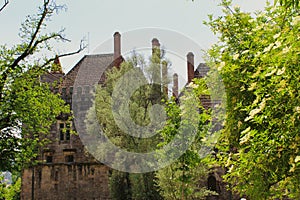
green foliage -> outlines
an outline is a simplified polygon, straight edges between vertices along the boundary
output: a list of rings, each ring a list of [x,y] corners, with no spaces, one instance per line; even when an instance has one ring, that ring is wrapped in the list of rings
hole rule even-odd
[[[299,0],[275,0],[274,2],[275,4],[278,3],[283,6],[287,8],[298,9],[299,9]]]
[[[55,11],[57,11],[62,8],[57,6],[54,1],[45,0],[36,15],[28,16],[22,25],[20,35],[22,42],[10,48],[4,45],[0,45],[0,142],[0,171],[10,170],[8,171],[18,170],[27,165],[32,164],[32,160],[36,157],[38,147],[42,145],[45,141],[38,137],[39,134],[47,134],[51,124],[56,121],[56,116],[62,113],[68,113],[69,109],[65,104],[58,94],[53,94],[50,90],[50,86],[46,83],[40,83],[40,76],[47,72],[49,65],[54,59],[41,58],[43,54],[52,53],[49,43],[51,41],[65,40],[60,33],[45,33],[46,23],[51,17]]]
[[[252,199],[272,199],[288,197],[295,199],[300,199],[300,151],[299,121],[300,117],[299,107],[300,99],[298,92],[300,72],[299,63],[300,19],[298,10],[279,6],[267,6],[264,11],[253,14],[241,12],[239,8],[230,9],[230,2],[223,2],[224,10],[224,15],[217,18],[210,17],[209,25],[214,33],[218,34],[220,42],[209,51],[211,66],[220,72],[225,86],[227,98],[226,121],[222,138],[219,143],[220,154],[218,156],[218,162],[229,170],[224,179],[231,184],[235,190],[248,196]]]
[[[161,196],[166,200],[195,199],[206,199],[206,196],[216,193],[207,190],[203,183],[203,180],[206,180],[207,172],[207,167],[203,164],[198,164],[195,166],[189,168],[182,163],[176,162],[169,166],[160,170],[156,173],[158,188],[159,186]]]
[[[89,132],[93,134],[93,126],[95,116],[103,131],[112,143],[121,148],[125,151],[140,152],[140,153],[154,151],[160,139],[160,135],[155,135],[151,137],[143,138],[143,134],[151,134],[155,130],[156,124],[151,124],[152,117],[149,112],[155,104],[160,103],[163,98],[160,85],[153,83],[157,77],[156,68],[152,60],[147,67],[141,55],[135,55],[121,64],[120,68],[115,67],[110,71],[106,71],[106,79],[104,85],[98,87],[96,91],[95,103],[88,115],[87,119]],[[121,172],[112,169],[112,174],[110,178],[110,189],[113,199],[160,199],[154,180],[154,172],[137,174]],[[124,90],[118,90],[117,83],[121,80],[123,85],[130,87],[135,80],[138,85],[138,78],[146,82],[146,73],[151,83],[143,85],[136,90],[128,98],[128,91]],[[112,155],[115,159],[114,167],[119,168],[117,167],[124,164],[121,156],[118,152]],[[150,126],[147,133],[137,131],[133,128],[133,124],[143,127]],[[110,147],[102,147],[98,147],[96,151],[101,155],[109,153]],[[134,73],[130,70],[135,70],[136,80],[123,78],[129,73]],[[115,121],[124,122],[121,127]],[[135,131],[136,136],[133,136],[128,133]],[[117,89],[117,98],[113,96]],[[129,116],[126,112],[127,107],[129,110]],[[129,101],[128,105],[123,103]],[[93,114],[96,109],[96,116]],[[135,165],[134,160],[132,165]]]
[[[137,174],[130,174],[130,178],[132,195],[132,199],[141,200],[146,200],[150,199],[157,200],[161,199],[161,197],[158,192],[159,188],[156,186],[155,181],[155,174],[152,172],[147,172],[149,173]]]
[[[115,144],[129,151],[142,152],[154,150],[159,136],[156,136],[148,138],[135,137],[128,134],[128,132],[133,130],[130,123],[124,124],[129,126],[121,129],[116,122],[116,118],[120,121],[128,122],[128,120],[132,120],[133,122],[142,126],[148,125],[150,121],[149,111],[154,103],[159,101],[151,95],[157,90],[156,84],[151,84],[145,85],[136,90],[130,98],[129,107],[130,118],[123,112],[124,108],[120,107],[115,108],[113,114],[112,105],[112,98],[113,92],[116,88],[117,83],[123,75],[134,69],[138,69],[132,60],[130,60],[121,64],[120,69],[114,68],[106,74],[107,78],[104,86],[99,86],[96,93],[95,102],[97,117],[102,128],[104,128],[105,135]],[[118,99],[118,102],[123,102],[127,101],[128,91],[118,91],[118,96],[124,99]],[[124,79],[122,83],[124,85],[129,85],[131,80]],[[115,106],[127,106],[120,103]],[[142,70],[139,75],[143,76]]]
[[[131,199],[131,186],[129,176],[129,174],[125,172],[121,172],[116,170],[112,170],[112,173],[110,177],[109,186],[110,190],[111,198],[115,200],[130,199]]]
[[[208,95],[209,93],[204,79],[200,79],[196,80],[197,84],[191,83],[183,93],[182,100],[186,102],[185,105],[179,104],[173,99],[169,100],[166,105],[166,110],[168,119],[165,127],[160,132],[162,136],[163,140],[158,146],[162,146],[173,140],[177,135],[181,126],[189,127],[190,126],[197,125],[197,133],[192,144],[184,154],[180,158],[170,165],[156,172],[157,181],[156,181],[160,189],[160,192],[164,199],[205,199],[206,196],[213,193],[206,189],[201,181],[206,179],[207,171],[208,169],[205,163],[202,162],[199,152],[203,143],[203,139],[207,134],[211,125],[210,110],[205,110],[200,101],[190,101],[188,93],[194,93],[195,96],[199,97],[202,95]],[[183,113],[194,113],[189,109],[194,109],[195,105],[200,111],[200,114],[190,115],[188,120],[184,121],[181,117]],[[181,140],[184,141],[189,139],[187,138]]]
[[[3,181],[2,178],[4,177],[0,177],[0,199],[3,200],[18,200],[20,199],[21,183],[21,178],[19,176],[13,175],[12,178],[12,184],[8,184],[4,182],[1,181]]]

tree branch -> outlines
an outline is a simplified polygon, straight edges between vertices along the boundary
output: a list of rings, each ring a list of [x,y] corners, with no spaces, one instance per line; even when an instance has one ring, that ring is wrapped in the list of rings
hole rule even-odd
[[[18,63],[31,53],[32,47],[32,46],[34,43],[44,21],[45,20],[48,13],[48,10],[49,0],[45,0],[44,2],[43,9],[41,16],[37,24],[37,26],[34,33],[33,34],[30,41],[28,45],[22,54],[17,58],[15,60],[10,66],[13,71],[18,64]]]
[[[58,58],[60,58],[68,56],[74,55],[79,53],[87,47],[87,45],[83,44],[83,40],[81,40],[80,46],[78,50],[73,52],[65,53],[66,54],[57,55]],[[52,58],[48,60],[41,66],[40,65],[40,69],[42,69],[48,65],[56,59],[56,57]]]
[[[50,35],[42,36],[44,37],[39,38],[39,32],[40,32],[47,17],[53,13],[53,11],[59,8],[60,7],[55,4],[51,5],[51,0],[44,0],[43,6],[42,7],[38,15],[36,15],[40,17],[33,23],[36,23],[36,25],[30,36],[28,44],[26,44],[25,49],[20,53],[18,57],[14,59],[12,63],[7,66],[8,70],[3,72],[2,75],[0,83],[0,91],[2,91],[4,87],[6,81],[9,75],[9,71],[14,71],[19,64],[19,62],[23,60],[28,56],[33,53],[40,43],[53,39],[58,38],[65,41],[70,41],[65,38],[59,33],[55,33]],[[0,102],[2,98],[2,95],[0,92]],[[8,0],[5,0],[5,3],[8,4]],[[70,54],[71,55],[75,54],[75,52]],[[80,47],[79,53],[82,49]]]
[[[29,43],[26,48],[21,54],[21,55],[16,58],[13,62],[13,63],[8,66],[9,70],[12,71],[17,67],[19,62],[21,61],[29,55],[33,49],[32,46],[37,36],[48,13],[48,10],[49,0],[44,0],[43,10],[42,10],[40,19],[38,20],[37,25],[35,29],[34,33],[33,33]],[[8,76],[8,73],[3,73],[2,76],[2,80],[0,84],[0,91],[2,91],[4,87],[5,82]],[[1,100],[2,96],[2,94],[0,97]]]
[[[9,1],[7,0],[5,0],[4,3],[4,5],[0,8],[0,12],[8,5]]]
[[[38,40],[36,40],[30,49],[28,53],[30,54],[35,50],[38,45],[49,40],[57,38],[61,39],[61,40],[70,42],[71,41],[65,38],[60,34],[56,33],[54,33],[48,36],[46,36]]]

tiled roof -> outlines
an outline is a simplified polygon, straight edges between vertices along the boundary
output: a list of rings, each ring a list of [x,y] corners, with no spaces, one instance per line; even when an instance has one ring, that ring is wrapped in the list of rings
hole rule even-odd
[[[75,84],[78,86],[89,85],[98,83],[105,71],[113,66],[113,54],[97,54],[93,55],[86,55],[68,72],[64,77],[64,85],[66,86],[70,86]]]
[[[205,77],[210,69],[205,63],[200,63],[195,71],[195,78],[201,78]]]

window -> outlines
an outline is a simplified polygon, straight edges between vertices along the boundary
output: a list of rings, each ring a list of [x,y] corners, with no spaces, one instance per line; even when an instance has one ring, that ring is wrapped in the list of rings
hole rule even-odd
[[[53,157],[51,156],[46,156],[46,163],[52,163],[53,161]]]
[[[66,123],[65,125],[66,129],[66,133],[65,138],[66,140],[70,140],[70,136],[71,124],[70,123]]]
[[[69,90],[70,97],[71,96],[73,95],[73,87],[70,87]]]
[[[71,124],[70,122],[59,122],[59,137],[60,141],[68,141],[70,140]]]
[[[74,162],[74,156],[72,155],[68,155],[66,156],[65,157],[65,162],[69,163]]]
[[[66,164],[67,163],[73,163],[74,161],[74,156],[76,152],[76,149],[72,148],[65,148],[67,149],[63,149],[63,152]]]
[[[81,95],[82,93],[82,88],[81,87],[77,87],[77,95]]]
[[[44,153],[43,151],[44,157],[44,162],[47,164],[49,164],[53,162],[53,156],[54,150],[48,149],[44,149]]]
[[[64,123],[60,123],[59,125],[60,139],[61,141],[64,140],[64,135],[63,131],[64,127]]]
[[[63,98],[66,97],[66,88],[62,88],[62,96]]]
[[[89,94],[90,92],[90,88],[87,84],[84,89],[85,90],[85,94]]]

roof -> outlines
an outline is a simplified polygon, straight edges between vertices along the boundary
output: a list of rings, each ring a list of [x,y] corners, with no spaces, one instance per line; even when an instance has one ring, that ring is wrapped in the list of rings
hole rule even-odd
[[[210,69],[205,63],[200,63],[196,69],[195,72],[195,78],[202,78],[206,76]]]
[[[106,70],[111,68],[113,65],[114,58],[113,54],[97,54],[93,55],[86,55],[67,73],[64,77],[64,85],[66,86],[70,86],[75,84],[78,86],[89,85],[93,85],[99,82],[99,81]]]

